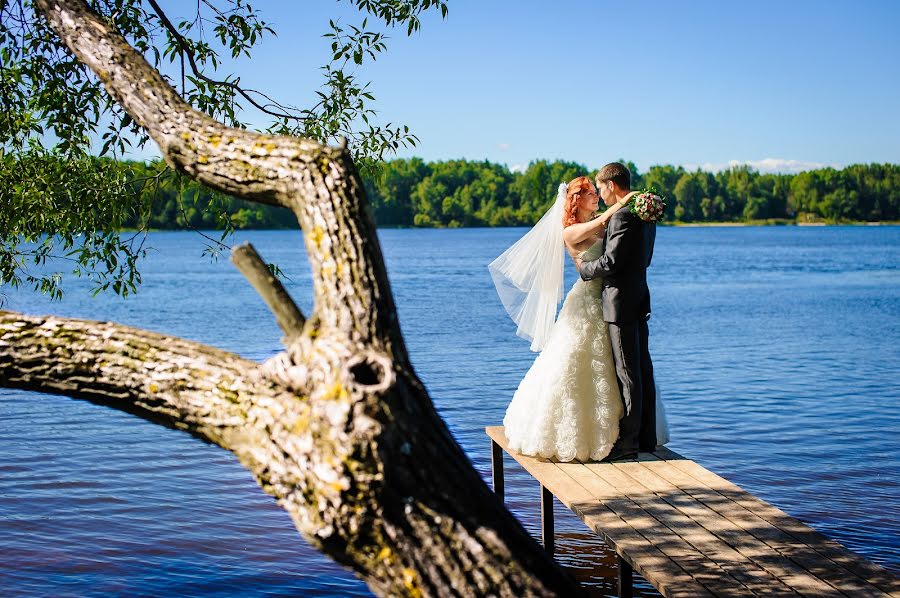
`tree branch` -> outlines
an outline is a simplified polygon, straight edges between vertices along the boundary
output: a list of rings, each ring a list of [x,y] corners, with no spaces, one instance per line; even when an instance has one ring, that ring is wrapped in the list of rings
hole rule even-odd
[[[193,51],[186,39],[184,38],[155,0],[147,0],[160,20],[163,26],[176,41],[181,49],[182,55],[187,57],[191,70],[196,77],[212,85],[231,88],[238,93],[263,113],[279,118],[291,120],[302,121],[303,119],[291,113],[288,108],[262,92],[244,89],[235,82],[212,79],[203,74],[196,63]],[[259,104],[250,94],[255,93],[269,102],[268,105]],[[267,106],[274,106],[278,108],[280,112],[271,111]]]
[[[6,387],[63,395],[90,400],[186,431],[235,452],[246,466],[253,460],[254,447],[265,440],[264,429],[248,435],[246,427],[251,418],[250,402],[262,399],[284,400],[289,397],[282,388],[251,379],[258,365],[227,352],[194,342],[106,322],[95,322],[52,317],[31,317],[0,310],[0,379]]]
[[[274,315],[279,326],[289,339],[299,335],[302,331],[305,322],[305,318],[288,293],[281,282],[268,268],[251,243],[244,243],[234,248],[231,253],[231,261],[258,292]]]

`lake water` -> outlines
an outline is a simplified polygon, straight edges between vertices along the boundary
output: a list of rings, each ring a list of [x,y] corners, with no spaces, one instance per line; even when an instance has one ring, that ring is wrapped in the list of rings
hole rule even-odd
[[[900,570],[900,227],[825,227],[671,228],[660,228],[650,281],[653,298],[650,347],[672,427],[671,448],[721,474],[885,567]],[[124,413],[62,397],[0,389],[0,587],[5,595],[163,595],[318,596],[369,595],[363,583],[307,546],[286,516],[227,452]],[[414,364],[443,417],[480,472],[488,479],[491,453],[482,427],[501,423],[506,405],[533,358],[497,300],[485,265],[522,234],[524,229],[384,230],[380,234],[403,329]],[[279,351],[279,331],[259,297],[225,259],[213,264],[201,256],[202,240],[194,233],[153,233],[148,242],[156,249],[143,266],[145,284],[135,298],[89,297],[84,284],[71,278],[64,302],[52,303],[26,292],[8,293],[7,309],[114,321],[190,338],[261,360]],[[601,595],[613,593],[613,557],[579,520],[557,504],[558,559]],[[266,259],[277,263],[291,279],[287,286],[308,314],[311,306],[309,271],[298,232],[239,233],[237,241],[251,240]],[[507,501],[529,530],[539,537],[539,487],[507,458]],[[643,583],[637,594],[653,594]]]

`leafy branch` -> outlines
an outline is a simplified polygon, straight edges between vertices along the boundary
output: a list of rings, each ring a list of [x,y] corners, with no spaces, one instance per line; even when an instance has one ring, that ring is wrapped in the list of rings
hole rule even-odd
[[[132,244],[116,241],[122,222],[137,223],[139,231],[149,218],[152,201],[145,189],[160,190],[160,181],[173,173],[163,170],[142,181],[133,169],[97,165],[93,156],[121,158],[134,148],[143,148],[150,138],[113,99],[100,81],[73,56],[35,10],[34,0],[0,0],[0,130],[0,158],[9,159],[0,171],[0,286],[28,282],[55,299],[61,297],[61,275],[25,272],[34,255],[15,253],[20,245],[47,244],[49,254],[60,255],[81,247],[75,257],[84,268],[73,273],[90,275],[100,288],[124,295],[135,291],[141,280],[137,271],[140,255],[132,252]],[[240,74],[219,74],[225,55],[233,59],[252,57],[254,48],[276,31],[263,20],[254,3],[243,0],[197,0],[195,14],[184,19],[173,18],[154,0],[90,0],[89,4],[111,28],[123,36],[158,70],[166,64],[180,68],[180,85],[163,75],[192,106],[236,128],[247,128],[254,112],[265,116],[269,133],[304,136],[327,144],[344,140],[364,172],[375,172],[380,163],[399,148],[415,146],[419,140],[403,124],[378,124],[371,84],[360,80],[354,69],[386,52],[387,33],[371,25],[377,21],[387,28],[405,27],[407,35],[420,30],[422,14],[432,9],[446,16],[446,3],[433,0],[350,0],[363,16],[361,26],[347,26],[331,21],[324,37],[331,46],[331,60],[321,68],[324,81],[311,107],[296,107],[241,84]],[[216,224],[227,233],[203,252],[215,255],[234,226],[225,200],[207,203]],[[25,162],[32,181],[23,181],[20,166]]]

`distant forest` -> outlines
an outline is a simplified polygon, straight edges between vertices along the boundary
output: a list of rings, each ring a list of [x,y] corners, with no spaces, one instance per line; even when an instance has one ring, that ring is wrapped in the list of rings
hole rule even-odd
[[[793,174],[763,174],[744,166],[718,172],[691,171],[668,165],[651,167],[643,174],[630,162],[634,189],[654,186],[668,197],[667,222],[815,222],[900,221],[900,165],[886,164],[851,165],[841,170],[828,168]],[[484,227],[533,225],[553,200],[559,183],[593,171],[581,164],[563,161],[534,161],[522,172],[512,172],[507,166],[486,161],[457,160],[426,162],[418,158],[389,160],[364,181],[377,225],[391,227]],[[223,228],[222,214],[228,214],[234,228],[296,228],[296,219],[285,210],[252,204],[212,192],[192,181],[166,173],[156,178],[165,166],[161,163],[124,162],[120,166],[145,179],[135,191],[144,197],[143,209],[123,226],[131,228],[181,229],[186,228]]]

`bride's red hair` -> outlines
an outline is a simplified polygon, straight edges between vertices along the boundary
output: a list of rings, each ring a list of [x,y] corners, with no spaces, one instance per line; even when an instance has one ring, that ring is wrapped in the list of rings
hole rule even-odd
[[[566,199],[563,209],[563,226],[568,227],[578,222],[577,217],[577,200],[581,193],[592,187],[592,182],[587,176],[580,176],[568,183]]]

